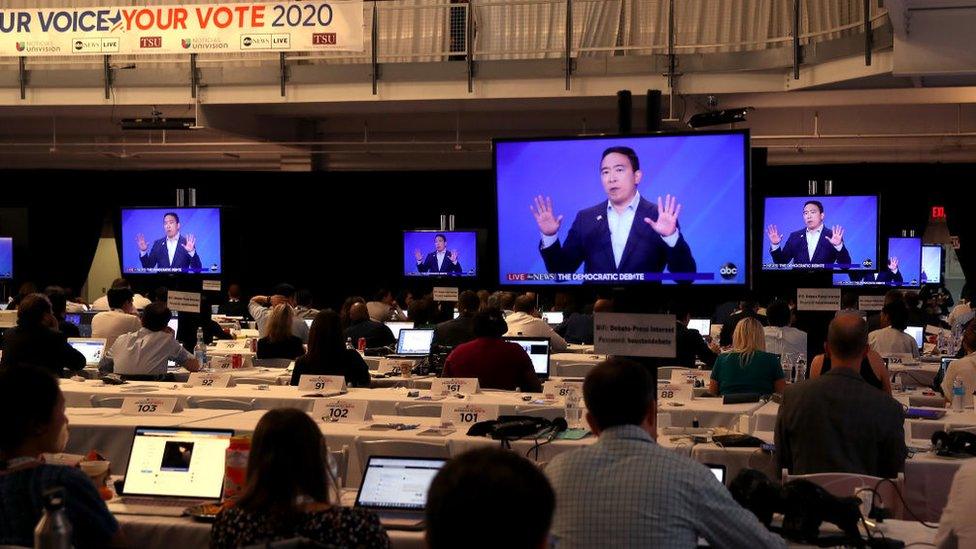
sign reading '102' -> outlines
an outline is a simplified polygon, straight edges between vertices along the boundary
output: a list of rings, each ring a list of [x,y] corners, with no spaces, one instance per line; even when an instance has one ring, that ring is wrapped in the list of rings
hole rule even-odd
[[[253,50],[313,51],[333,50],[344,51],[363,51],[363,2],[351,0],[334,1],[239,3],[134,7],[106,7],[51,9],[0,9],[0,55],[35,56],[52,56],[76,54],[159,54],[248,51]]]

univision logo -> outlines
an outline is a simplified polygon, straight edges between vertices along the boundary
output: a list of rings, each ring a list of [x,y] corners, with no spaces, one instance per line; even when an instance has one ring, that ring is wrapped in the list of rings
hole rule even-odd
[[[189,39],[182,39],[181,42],[183,48],[185,49],[189,49],[192,45],[192,41]]]
[[[726,280],[730,280],[735,278],[738,274],[738,269],[736,265],[730,262],[722,266],[719,272],[721,277]]]
[[[26,48],[26,43],[24,42],[17,42],[16,45],[16,50],[20,52],[23,52]]]

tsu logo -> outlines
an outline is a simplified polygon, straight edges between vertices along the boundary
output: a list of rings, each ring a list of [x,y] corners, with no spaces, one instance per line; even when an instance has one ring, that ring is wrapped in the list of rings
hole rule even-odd
[[[183,48],[185,49],[189,49],[192,45],[192,41],[189,39],[182,39],[181,42]]]
[[[724,280],[731,280],[735,278],[738,274],[738,269],[736,265],[730,262],[722,266],[719,272],[721,276]]]
[[[23,52],[26,48],[26,43],[24,42],[17,42],[16,45],[16,50],[19,52]]]

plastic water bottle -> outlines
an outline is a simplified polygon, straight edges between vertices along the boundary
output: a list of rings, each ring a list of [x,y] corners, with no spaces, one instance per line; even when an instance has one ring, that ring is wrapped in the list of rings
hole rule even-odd
[[[207,361],[207,355],[206,344],[203,338],[203,329],[198,327],[196,335],[197,342],[194,348],[194,355],[200,364],[201,368],[205,368]]]
[[[581,416],[581,410],[579,405],[580,397],[576,391],[570,391],[565,397],[565,418],[568,428],[574,429],[579,427]]]
[[[347,337],[346,342],[346,349],[349,350],[355,350],[355,347],[353,346],[352,339],[351,337]]]
[[[34,531],[34,549],[70,549],[72,545],[72,527],[64,508],[64,488],[57,487],[45,491],[43,495],[44,512]]]
[[[803,382],[806,378],[806,372],[807,368],[806,364],[805,359],[802,355],[798,355],[796,361],[796,374],[795,383]]]
[[[952,410],[955,412],[963,412],[963,404],[965,393],[965,388],[962,380],[958,375],[954,380],[952,386]]]

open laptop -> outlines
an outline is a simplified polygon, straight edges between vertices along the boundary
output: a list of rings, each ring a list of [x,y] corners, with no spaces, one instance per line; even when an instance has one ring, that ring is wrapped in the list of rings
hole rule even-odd
[[[553,325],[557,325],[561,324],[564,320],[564,312],[560,311],[552,311],[548,312],[543,312],[542,317],[548,324]]]
[[[524,349],[531,359],[536,374],[542,379],[548,379],[550,372],[550,339],[543,337],[531,337],[519,336],[517,337],[504,337],[503,339],[520,345]]]
[[[433,479],[445,463],[445,459],[370,456],[363,474],[363,479],[357,495],[355,505],[375,512],[385,527],[395,529],[422,530],[424,526],[424,514],[428,490]]]
[[[399,331],[396,353],[388,356],[391,358],[418,359],[430,354],[434,330],[432,329],[408,329],[404,328]]]
[[[719,464],[705,464],[720,483],[725,484],[726,470],[726,466]]]
[[[688,323],[688,328],[697,330],[702,337],[709,337],[711,329],[711,320],[707,318],[692,318]]]
[[[908,326],[903,332],[911,336],[915,339],[917,347],[920,349],[923,347],[924,341],[924,326]]]
[[[398,321],[389,321],[384,323],[392,332],[395,339],[399,340],[399,334],[402,329],[414,329],[414,322]]]
[[[168,321],[168,327],[172,329],[175,337],[178,332],[179,325],[179,321],[178,317],[174,316]]]
[[[219,502],[221,498],[225,466],[225,455],[234,431],[228,430],[181,428],[136,427],[120,498],[108,504],[112,513],[147,515],[180,516],[186,507],[202,503]]]
[[[86,364],[90,366],[99,364],[105,353],[106,338],[68,338],[67,341],[70,346],[85,356]]]

